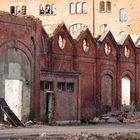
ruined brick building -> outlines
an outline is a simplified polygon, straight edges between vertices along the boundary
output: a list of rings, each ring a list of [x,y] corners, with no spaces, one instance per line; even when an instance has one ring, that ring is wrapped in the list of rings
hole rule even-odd
[[[136,47],[129,35],[117,42],[110,31],[106,32],[97,38],[94,39],[88,28],[78,36],[77,39],[73,39],[65,25],[66,24],[61,24],[52,28],[51,32],[46,32],[43,28],[40,20],[29,17],[18,17],[5,13],[1,13],[0,16],[0,88],[0,97],[5,99],[10,107],[17,115],[22,120],[35,119],[50,122],[78,122],[83,119],[89,119],[100,113],[105,113],[108,107],[112,110],[120,109],[122,104],[131,105],[133,102],[138,110],[140,106],[140,49]]]

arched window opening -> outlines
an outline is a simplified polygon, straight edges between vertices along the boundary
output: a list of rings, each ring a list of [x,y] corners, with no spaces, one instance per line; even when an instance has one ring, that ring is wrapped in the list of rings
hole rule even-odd
[[[58,44],[61,49],[64,49],[65,47],[66,42],[65,38],[61,35],[59,35],[58,38]]]
[[[10,12],[11,14],[15,14],[15,7],[13,6],[10,7]]]
[[[48,3],[45,8],[45,14],[50,14],[50,5]]]
[[[44,7],[42,3],[40,6],[40,15],[43,15],[44,13]]]
[[[121,104],[124,105],[130,105],[130,99],[131,85],[131,81],[129,77],[126,76],[122,78],[121,81],[121,85],[122,87],[121,92],[122,90],[121,95]]]
[[[107,43],[109,42],[105,43],[105,51],[106,55],[109,55],[111,52],[111,47],[109,43]]]
[[[75,4],[74,3],[70,3],[70,14],[75,14]]]
[[[22,14],[25,15],[26,15],[26,6],[22,6]]]
[[[88,3],[84,2],[82,4],[82,13],[85,13],[83,14],[87,13],[87,4]]]
[[[51,13],[52,15],[56,15],[56,4],[52,4],[51,7]]]
[[[125,46],[124,51],[125,58],[126,56],[128,58],[130,55],[130,50],[128,46]]]
[[[76,2],[76,12],[77,14],[81,13],[81,5],[79,1],[77,4]]]
[[[20,6],[16,6],[16,14],[19,15],[21,14],[21,7]]]
[[[99,11],[101,12],[105,12],[105,2],[103,1],[101,1],[99,5]]]
[[[110,26],[107,24],[102,24],[100,27],[100,32],[103,33],[109,30],[110,30]]]
[[[106,3],[106,10],[107,12],[111,12],[111,3],[112,2],[108,1]]]
[[[77,23],[75,24],[74,24],[69,27],[70,34],[73,35],[79,31],[83,30],[84,29],[88,27],[84,24],[82,23]]]
[[[120,9],[119,13],[119,17],[120,21],[127,21],[128,18],[127,11],[125,8],[121,8],[123,9]]]
[[[86,52],[87,53],[89,49],[89,46],[87,40],[84,39],[83,42],[83,48],[84,52]]]

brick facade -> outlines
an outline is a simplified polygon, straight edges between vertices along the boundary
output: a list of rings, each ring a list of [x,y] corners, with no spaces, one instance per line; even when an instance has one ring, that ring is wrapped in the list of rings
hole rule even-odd
[[[139,88],[140,76],[139,67],[140,55],[139,48],[136,48],[129,34],[122,43],[117,43],[110,31],[103,34],[98,38],[93,38],[93,37],[88,29],[81,33],[76,40],[72,38],[64,24],[58,25],[52,33],[53,34],[47,34],[42,27],[40,20],[25,17],[21,18],[7,14],[0,14],[0,56],[10,48],[20,49],[27,57],[30,63],[31,71],[31,79],[29,83],[31,89],[30,104],[30,118],[51,122],[67,122],[91,119],[95,115],[112,110],[120,109],[122,104],[122,78],[127,77],[130,81],[130,103],[134,103],[139,110],[140,103],[140,92]],[[23,73],[22,69],[20,73]]]

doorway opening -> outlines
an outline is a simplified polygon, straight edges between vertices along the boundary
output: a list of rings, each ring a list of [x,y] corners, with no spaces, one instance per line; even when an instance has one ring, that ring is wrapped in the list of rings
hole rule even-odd
[[[130,100],[131,86],[131,81],[129,77],[126,76],[122,78],[121,83],[122,88],[121,95],[121,104],[124,105],[130,105]]]
[[[42,110],[41,108],[42,112],[43,120],[48,123],[51,123],[53,115],[53,107],[54,97],[54,93],[53,82],[51,81],[42,81],[41,84],[41,90],[43,91],[42,98]]]
[[[52,112],[52,94],[50,93],[46,93],[46,121],[47,123],[51,122]]]

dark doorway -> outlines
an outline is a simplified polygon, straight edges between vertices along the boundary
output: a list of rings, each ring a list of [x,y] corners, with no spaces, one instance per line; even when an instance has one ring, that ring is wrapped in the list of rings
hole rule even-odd
[[[52,93],[46,93],[46,122],[49,123],[51,122],[52,112]]]

